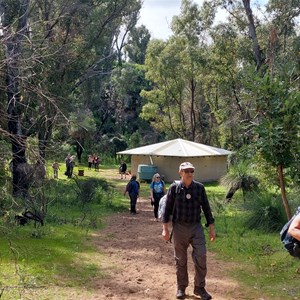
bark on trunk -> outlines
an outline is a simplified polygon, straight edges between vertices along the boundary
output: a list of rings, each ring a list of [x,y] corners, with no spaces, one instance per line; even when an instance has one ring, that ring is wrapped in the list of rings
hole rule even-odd
[[[256,62],[256,68],[257,70],[260,69],[261,65],[262,65],[264,60],[262,54],[262,52],[259,45],[256,33],[256,28],[254,22],[253,14],[250,5],[250,0],[243,0],[244,7],[245,9],[249,24],[248,23],[249,29],[249,33],[252,40],[252,45],[255,58]]]
[[[27,32],[27,24],[29,0],[21,0],[18,10],[19,16],[17,20],[18,24],[16,31],[12,29],[14,21],[10,14],[11,7],[2,3],[1,8],[1,13],[3,17],[3,30],[4,40],[3,38],[6,54],[6,91],[8,99],[7,113],[8,121],[8,127],[12,148],[12,163],[11,161],[13,180],[13,195],[18,196],[26,196],[28,191],[29,186],[27,181],[25,178],[22,170],[27,169],[19,166],[26,166],[26,143],[27,135],[21,123],[22,107],[20,104],[21,100],[21,82],[22,74],[20,61],[22,56],[22,44]]]

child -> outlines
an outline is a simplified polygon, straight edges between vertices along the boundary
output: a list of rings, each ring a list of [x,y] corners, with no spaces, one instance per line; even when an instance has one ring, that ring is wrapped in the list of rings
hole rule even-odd
[[[58,178],[58,171],[60,168],[59,169],[59,164],[56,160],[52,165],[53,170],[54,174],[54,178]]]

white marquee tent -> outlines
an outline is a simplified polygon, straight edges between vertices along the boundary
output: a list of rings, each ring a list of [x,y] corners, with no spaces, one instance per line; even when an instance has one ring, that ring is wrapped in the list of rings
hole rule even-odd
[[[214,147],[181,139],[175,139],[168,141],[159,143],[127,150],[118,152],[117,155],[131,155],[131,174],[137,174],[138,176],[139,165],[152,165],[157,167],[157,171],[163,176],[166,182],[171,182],[174,180],[179,178],[178,169],[179,166],[182,162],[187,161],[191,162],[195,167],[195,172],[194,176],[195,180],[202,182],[216,181],[227,172],[227,156],[232,153],[224,149]]]

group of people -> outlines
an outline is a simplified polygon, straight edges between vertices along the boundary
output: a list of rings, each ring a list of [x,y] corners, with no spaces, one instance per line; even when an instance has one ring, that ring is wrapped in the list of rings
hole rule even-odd
[[[94,168],[96,172],[97,171],[99,170],[100,161],[100,157],[98,155],[94,154],[90,154],[89,156],[88,154],[88,168],[90,171],[93,167]]]
[[[66,170],[64,174],[69,178],[71,178],[73,174],[73,170],[75,165],[75,155],[71,155],[70,153],[66,156],[65,160],[65,164]],[[52,164],[53,176],[56,180],[58,177],[58,173],[60,169],[60,165],[58,161],[56,159]]]
[[[206,242],[203,227],[201,223],[201,212],[203,212],[206,219],[206,226],[209,227],[209,235],[210,241],[214,241],[216,237],[214,225],[214,220],[204,186],[193,178],[195,167],[189,162],[183,162],[179,167],[179,174],[181,179],[178,186],[175,182],[171,184],[167,193],[167,197],[165,211],[162,220],[162,236],[164,240],[168,242],[173,236],[174,254],[176,267],[177,283],[176,299],[185,299],[186,295],[185,291],[189,283],[187,264],[187,250],[190,244],[193,247],[192,254],[195,272],[194,281],[194,294],[201,297],[202,300],[208,300],[213,298],[205,289],[206,284],[205,280],[207,272],[206,247]],[[150,186],[150,197],[155,219],[158,220],[158,211],[160,199],[166,194],[165,183],[161,178],[160,174],[156,173],[153,177]],[[133,174],[125,189],[124,196],[128,192],[130,199],[130,212],[136,215],[136,207],[140,186]],[[172,220],[172,233],[169,229],[169,224]]]

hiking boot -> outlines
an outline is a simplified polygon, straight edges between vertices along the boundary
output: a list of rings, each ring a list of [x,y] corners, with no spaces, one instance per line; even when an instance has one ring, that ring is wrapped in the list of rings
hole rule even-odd
[[[200,296],[202,300],[208,300],[212,299],[212,296],[209,294],[207,292],[204,287],[195,287],[194,289],[194,293],[196,296]]]
[[[178,289],[176,294],[176,298],[179,299],[185,299],[185,295],[186,297],[185,293],[185,289]]]

